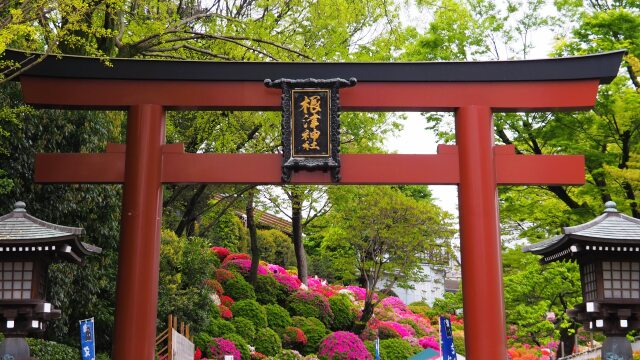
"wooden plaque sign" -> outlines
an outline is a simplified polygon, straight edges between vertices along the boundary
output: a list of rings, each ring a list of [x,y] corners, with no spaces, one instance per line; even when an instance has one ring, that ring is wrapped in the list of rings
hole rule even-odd
[[[340,178],[340,161],[339,157],[340,137],[339,100],[338,90],[342,87],[353,86],[357,83],[354,77],[348,81],[341,79],[331,79],[327,80],[307,79],[302,80],[280,79],[275,81],[265,80],[266,87],[281,88],[283,92],[282,99],[282,140],[283,150],[282,181],[290,182],[292,172],[298,170],[316,170],[331,171],[333,182],[338,182]]]

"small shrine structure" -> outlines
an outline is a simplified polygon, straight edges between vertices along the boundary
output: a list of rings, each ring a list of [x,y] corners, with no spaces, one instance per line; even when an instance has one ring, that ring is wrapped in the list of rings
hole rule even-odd
[[[614,202],[610,201],[605,204],[605,209],[603,214],[584,224],[563,228],[563,234],[541,242],[523,247],[523,251],[542,256],[541,263],[545,264],[556,261],[577,261],[580,268],[583,302],[567,312],[570,317],[581,324],[588,331],[596,330],[601,331],[607,336],[602,348],[602,359],[632,359],[631,343],[624,336],[633,329],[640,329],[640,220],[619,212]]]
[[[27,214],[25,203],[19,201],[12,212],[0,217],[0,331],[7,337],[0,345],[0,358],[8,354],[15,360],[29,359],[29,349],[23,337],[44,332],[46,321],[61,318],[61,311],[46,300],[48,267],[53,262],[64,261],[81,264],[85,256],[102,252],[101,248],[82,242],[81,238],[85,229],[51,224]]]

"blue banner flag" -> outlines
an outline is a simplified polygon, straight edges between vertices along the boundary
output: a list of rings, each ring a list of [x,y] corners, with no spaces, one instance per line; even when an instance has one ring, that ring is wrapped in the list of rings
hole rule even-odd
[[[376,338],[375,343],[375,358],[376,360],[380,360],[380,339],[378,338]]]
[[[457,360],[457,355],[454,347],[452,331],[450,319],[442,316],[440,318],[441,351],[442,355],[442,360]]]
[[[82,360],[95,360],[95,353],[94,318],[89,318],[91,319],[80,320],[80,330],[81,350]]]

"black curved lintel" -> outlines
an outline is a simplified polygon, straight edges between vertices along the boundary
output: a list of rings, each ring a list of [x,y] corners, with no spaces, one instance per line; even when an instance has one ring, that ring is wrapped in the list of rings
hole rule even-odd
[[[531,60],[492,61],[470,62],[408,62],[386,63],[323,63],[301,62],[230,62],[208,61],[187,61],[136,59],[109,59],[109,66],[99,59],[86,57],[50,55],[24,71],[23,75],[61,78],[84,79],[151,80],[201,81],[260,81],[283,78],[296,79],[316,78],[320,79],[341,78],[348,79],[354,77],[360,82],[500,82],[598,79],[602,83],[609,83],[616,77],[625,50],[620,50],[606,53],[572,57]],[[42,54],[30,53],[14,50],[6,50],[2,58],[25,64],[41,58]]]

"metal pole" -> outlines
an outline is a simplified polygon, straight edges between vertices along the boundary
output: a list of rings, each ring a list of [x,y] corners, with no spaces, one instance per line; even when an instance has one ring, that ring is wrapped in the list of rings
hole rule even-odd
[[[464,306],[466,354],[469,359],[488,359],[497,360],[506,358],[506,340],[501,258],[494,157],[494,133],[491,108],[484,106],[460,107],[456,113],[456,140],[458,147],[460,178],[459,191],[463,300]]]
[[[113,353],[113,358],[120,360],[150,360],[154,358],[158,288],[161,210],[162,202],[161,168],[162,158],[162,146],[164,142],[164,109],[159,105],[144,104],[132,106],[129,110],[127,133],[125,172],[117,289]]]

